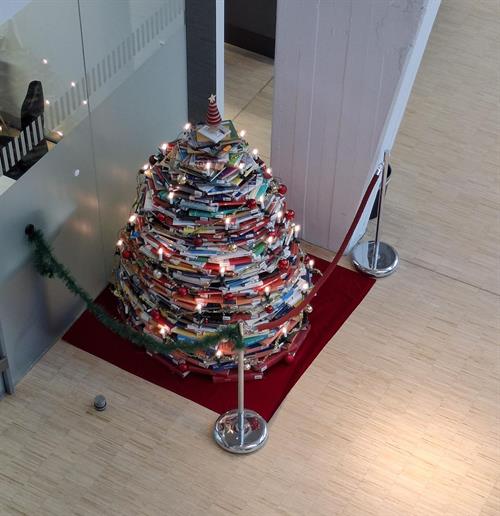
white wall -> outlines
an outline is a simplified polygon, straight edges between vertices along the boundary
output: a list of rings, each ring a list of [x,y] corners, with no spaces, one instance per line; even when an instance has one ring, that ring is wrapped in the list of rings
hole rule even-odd
[[[364,190],[386,145],[392,146],[423,50],[439,4],[439,0],[375,0],[364,2],[356,0],[331,1],[327,0],[278,0],[272,147],[272,169],[289,187],[290,206],[294,208],[303,228],[303,238],[332,250],[338,248],[351,223]]]

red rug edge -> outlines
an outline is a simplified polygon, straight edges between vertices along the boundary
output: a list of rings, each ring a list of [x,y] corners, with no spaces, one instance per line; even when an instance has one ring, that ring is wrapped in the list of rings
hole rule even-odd
[[[142,349],[136,348],[129,343],[127,353],[132,356],[132,362],[121,360],[121,348],[117,356],[109,356],[109,350],[100,346],[97,350],[87,345],[89,339],[81,339],[79,326],[82,322],[86,331],[85,318],[92,317],[88,312],[84,312],[63,337],[64,341],[84,351],[110,363],[153,384],[157,385],[214,411],[220,413],[229,408],[234,408],[236,401],[236,383],[221,384],[216,388],[210,380],[204,379],[203,384],[198,381],[193,382],[195,387],[194,391],[186,388],[186,382],[193,381],[192,374],[185,379],[177,378],[173,380],[174,375],[145,353]],[[256,380],[246,383],[247,407],[258,411],[269,421],[292,389],[315,359],[363,300],[375,284],[374,280],[344,267],[338,266],[338,274],[357,279],[357,287],[361,287],[355,298],[346,297],[350,302],[341,304],[342,310],[335,311],[335,320],[327,327],[322,335],[317,335],[317,331],[311,331],[299,352],[298,359],[299,367],[281,366],[277,385],[271,386],[276,398],[271,402],[266,402],[263,407],[259,401],[261,388],[253,389],[254,384],[272,384],[277,382],[269,381],[280,364],[273,367],[262,380]],[[329,286],[325,284],[314,301],[314,306],[330,292],[321,292]],[[213,388],[214,396],[197,393],[196,385],[201,386],[201,390]],[[221,403],[217,395],[222,393],[225,398],[234,398],[233,405]],[[329,263],[317,258],[319,268],[324,270]],[[114,338],[119,339],[106,328],[102,327],[96,331],[102,334],[109,332]],[[109,289],[109,285],[96,299],[103,299]],[[307,347],[309,339],[316,339],[316,345]],[[164,375],[156,376],[158,366]],[[259,392],[253,397],[252,390]],[[141,365],[136,363],[140,357]],[[320,313],[326,307],[321,307]],[[96,320],[97,325],[101,326]]]

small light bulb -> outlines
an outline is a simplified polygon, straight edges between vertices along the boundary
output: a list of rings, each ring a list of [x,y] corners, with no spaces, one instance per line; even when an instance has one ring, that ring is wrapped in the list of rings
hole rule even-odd
[[[270,167],[267,168],[267,173],[272,176],[272,168]]]
[[[218,348],[215,354],[215,355],[217,358],[221,358],[223,354],[223,352],[219,349]]]
[[[266,297],[270,295],[270,288],[271,287],[267,286],[264,288],[264,292],[266,296]]]
[[[145,171],[149,169],[150,168],[150,164],[149,163],[145,163],[142,167],[142,170]]]
[[[228,230],[229,230],[231,224],[231,220],[230,217],[226,217],[225,220],[225,229]]]
[[[294,229],[295,237],[297,237],[298,233],[299,233],[301,228],[300,225],[295,225]]]
[[[245,130],[241,130],[239,133],[239,135],[242,139],[246,134],[246,131]]]
[[[163,325],[160,328],[160,333],[163,338],[165,338],[166,334],[167,334],[168,330],[167,326]]]
[[[258,154],[258,150],[259,149],[255,148],[252,150],[252,154],[255,156],[259,155]]]
[[[185,131],[189,131],[191,128],[191,123],[187,122],[189,123],[187,123],[184,125],[184,129]]]
[[[86,99],[85,98],[82,102],[83,105],[87,105],[88,104],[88,100]]]
[[[286,338],[288,334],[287,327],[287,325],[285,324],[282,331],[283,336]]]
[[[202,311],[203,305],[201,303],[197,303],[196,307],[196,311],[199,313],[203,312]]]
[[[74,88],[76,87],[76,83],[75,81],[71,81],[70,84],[71,87]]]
[[[280,209],[277,213],[277,219],[278,223],[282,223],[281,222],[283,215],[283,211],[281,210]]]
[[[158,254],[160,261],[163,260],[164,249],[161,246],[158,250]]]
[[[224,277],[226,268],[224,267],[226,266],[220,265],[220,276],[223,277]]]
[[[172,202],[174,198],[174,192],[170,191],[172,192],[169,192],[168,197],[169,201]]]
[[[205,166],[205,167],[207,171],[211,169],[211,163],[209,162],[207,162]]]
[[[0,132],[1,130],[2,132],[3,128],[0,124]]]
[[[132,214],[129,218],[129,223],[133,223],[135,222],[137,218],[137,214]]]
[[[264,195],[261,195],[259,198],[259,202],[263,207],[265,199]]]
[[[65,136],[64,135],[63,132],[58,130],[57,132],[56,130],[56,134],[57,134],[61,137]]]
[[[273,236],[269,236],[267,239],[267,242],[270,244],[272,244],[274,240],[274,237]]]
[[[303,281],[300,285],[301,290],[304,292],[308,290],[309,288],[309,286],[307,282],[305,281]]]
[[[243,163],[240,163],[238,166],[239,169],[242,170],[246,167],[245,166]]]
[[[47,63],[48,65],[48,60],[45,58],[43,58],[42,61],[42,63],[46,65]]]
[[[313,268],[315,263],[313,259],[310,259],[308,263],[309,268],[311,269]]]
[[[161,148],[161,149],[163,152],[166,151],[168,145],[166,144],[168,143],[163,143],[160,148]]]
[[[144,171],[144,175],[149,178],[153,177],[152,176],[152,171],[149,169]]]
[[[116,244],[119,248],[120,247],[123,245],[123,240],[121,239],[119,239]]]
[[[46,99],[45,102],[46,105],[50,105],[50,100]]]

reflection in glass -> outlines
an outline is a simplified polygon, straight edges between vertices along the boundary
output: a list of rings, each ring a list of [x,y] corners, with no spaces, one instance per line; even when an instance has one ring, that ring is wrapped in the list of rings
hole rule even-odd
[[[65,135],[88,115],[88,109],[82,104],[85,94],[82,50],[77,0],[67,0],[63,2],[40,0],[35,2],[29,2],[12,17],[0,26],[0,174],[12,179],[18,179],[61,140]]]
[[[183,25],[184,0],[108,0],[101,2],[86,0],[39,0],[30,2],[0,27],[0,174],[17,180],[47,152],[52,149],[93,110],[107,98],[149,59],[161,49],[173,34],[177,34]],[[86,74],[83,66],[82,35],[85,42]]]

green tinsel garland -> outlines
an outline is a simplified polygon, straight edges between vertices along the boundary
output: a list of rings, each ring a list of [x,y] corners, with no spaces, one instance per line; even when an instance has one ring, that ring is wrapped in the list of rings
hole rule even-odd
[[[82,288],[78,284],[66,267],[55,258],[50,247],[44,237],[43,232],[32,225],[28,225],[25,231],[30,242],[34,247],[33,255],[35,268],[41,275],[51,278],[55,276],[62,280],[68,289],[84,301],[89,311],[105,326],[119,336],[152,353],[170,353],[176,350],[181,350],[187,352],[192,352],[198,349],[215,345],[221,341],[231,341],[237,349],[244,347],[242,336],[238,325],[228,325],[218,332],[207,335],[195,343],[180,343],[169,337],[161,341],[138,331],[123,323],[110,315],[100,306],[95,303],[87,292]]]

